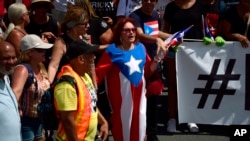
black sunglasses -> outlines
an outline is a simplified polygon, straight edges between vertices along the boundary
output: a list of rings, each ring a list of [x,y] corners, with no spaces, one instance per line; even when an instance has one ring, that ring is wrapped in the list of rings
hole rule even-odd
[[[36,49],[33,49],[39,53],[42,53],[46,51],[45,49],[34,48]]]

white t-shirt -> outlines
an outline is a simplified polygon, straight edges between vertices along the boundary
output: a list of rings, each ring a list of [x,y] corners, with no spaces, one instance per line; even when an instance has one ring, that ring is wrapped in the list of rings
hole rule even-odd
[[[116,16],[128,16],[130,14],[134,11],[140,8],[141,6],[141,0],[120,0],[118,4],[117,12]]]
[[[67,10],[67,4],[68,2],[74,4],[74,0],[54,0],[53,3],[55,7],[55,9],[59,11],[66,12]]]

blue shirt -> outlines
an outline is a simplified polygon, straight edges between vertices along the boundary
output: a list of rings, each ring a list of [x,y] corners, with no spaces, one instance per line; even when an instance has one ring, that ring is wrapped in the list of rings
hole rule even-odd
[[[0,139],[3,141],[21,141],[21,125],[20,118],[18,110],[18,106],[16,98],[11,88],[9,83],[9,79],[7,75],[4,76],[4,77],[0,79]]]
[[[155,11],[153,11],[152,15],[147,15],[143,12],[141,11],[143,10],[139,9],[135,11],[129,15],[130,17],[130,18],[134,19],[135,23],[137,27],[141,27],[141,28],[144,32],[145,34],[144,27],[144,23],[148,22],[157,21],[159,25],[159,30],[160,28],[160,21],[158,13]],[[157,47],[155,43],[143,43],[145,46],[147,50],[147,52],[151,59],[154,57],[157,49]]]

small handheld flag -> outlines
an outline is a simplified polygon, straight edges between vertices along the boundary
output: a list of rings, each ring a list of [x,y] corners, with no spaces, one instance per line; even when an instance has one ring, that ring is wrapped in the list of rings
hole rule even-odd
[[[209,38],[214,42],[214,38],[211,33],[207,25],[207,23],[203,15],[202,16],[202,21],[203,29],[203,33],[204,37],[208,37]]]
[[[174,47],[179,45],[180,43],[181,41],[182,43],[182,39],[185,35],[185,33],[186,33],[194,26],[192,25],[183,30],[177,32],[172,35],[172,36],[165,40],[165,42],[168,48],[170,46]]]

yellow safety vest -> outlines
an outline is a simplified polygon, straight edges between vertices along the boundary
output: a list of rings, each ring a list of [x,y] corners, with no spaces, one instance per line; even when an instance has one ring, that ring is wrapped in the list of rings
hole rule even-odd
[[[77,94],[78,102],[77,111],[75,115],[75,118],[76,128],[78,140],[84,140],[85,137],[88,130],[89,125],[90,121],[91,113],[91,97],[87,88],[80,76],[74,71],[70,65],[66,65],[62,67],[60,72],[57,77],[58,78],[59,78],[63,75],[67,75],[66,74],[71,76],[75,79],[77,86]],[[58,127],[56,139],[60,141],[68,141],[66,134],[63,127],[62,122],[60,122]],[[56,101],[55,102],[54,100],[56,109],[57,113],[59,111],[57,106]]]

